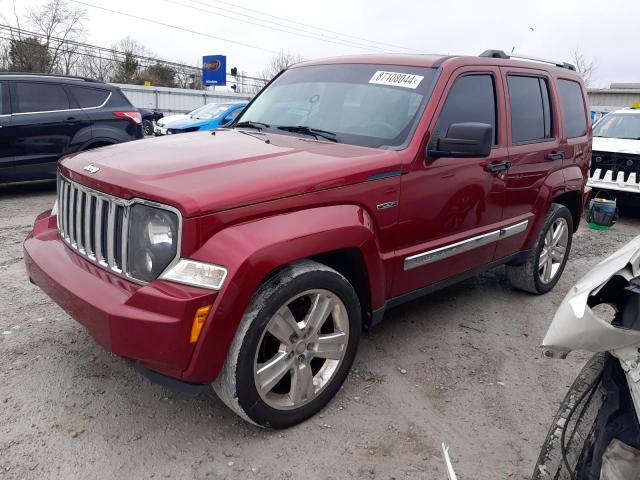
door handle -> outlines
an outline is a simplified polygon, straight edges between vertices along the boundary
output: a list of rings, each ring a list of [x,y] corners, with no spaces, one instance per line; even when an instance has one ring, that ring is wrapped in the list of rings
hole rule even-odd
[[[509,169],[512,165],[512,163],[508,161],[503,162],[495,163],[494,163],[486,165],[486,171],[493,173]]]
[[[546,157],[549,160],[555,161],[556,160],[561,160],[565,158],[565,154],[563,151],[557,152],[554,151],[547,154]]]

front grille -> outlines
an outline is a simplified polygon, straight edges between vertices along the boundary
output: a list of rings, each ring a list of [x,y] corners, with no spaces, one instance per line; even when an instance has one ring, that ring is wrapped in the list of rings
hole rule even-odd
[[[58,205],[58,230],[62,239],[73,249],[82,256],[94,263],[111,270],[116,273],[127,276],[127,246],[129,207],[129,202],[97,191],[71,181],[59,174],[57,187]]]
[[[594,151],[592,154],[592,159],[590,171],[590,180],[597,180],[633,184],[637,184],[640,180],[640,155],[609,152],[600,152]]]

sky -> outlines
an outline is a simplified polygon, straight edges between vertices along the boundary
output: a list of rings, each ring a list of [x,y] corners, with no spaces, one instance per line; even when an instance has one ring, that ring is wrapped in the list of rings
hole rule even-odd
[[[633,0],[534,0],[450,0],[446,1],[324,0],[313,2],[286,0],[109,0],[82,0],[72,5],[86,10],[85,42],[106,47],[127,36],[134,38],[163,59],[201,65],[201,55],[223,54],[227,56],[227,70],[234,66],[250,75],[255,75],[263,69],[276,51],[288,51],[308,59],[351,54],[391,52],[398,53],[431,53],[477,55],[487,49],[497,49],[569,62],[575,50],[597,63],[591,87],[608,87],[611,82],[640,82],[640,54],[637,37],[640,2]],[[15,2],[18,12],[41,6],[48,0],[0,0],[0,13],[10,17]],[[207,34],[205,36],[147,22],[140,18],[148,19]],[[141,17],[134,18],[94,8],[90,4]]]

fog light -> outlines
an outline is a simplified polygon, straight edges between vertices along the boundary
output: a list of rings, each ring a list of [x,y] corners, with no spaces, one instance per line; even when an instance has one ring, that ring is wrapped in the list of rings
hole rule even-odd
[[[212,307],[211,305],[198,308],[194,316],[191,332],[190,339],[191,344],[197,343],[201,332],[207,317]]]

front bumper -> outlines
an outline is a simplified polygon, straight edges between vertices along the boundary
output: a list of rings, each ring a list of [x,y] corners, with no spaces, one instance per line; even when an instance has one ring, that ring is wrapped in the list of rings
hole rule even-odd
[[[167,129],[168,128],[159,126],[156,124],[154,124],[154,134],[157,136],[166,135],[167,133]]]
[[[56,228],[56,217],[47,212],[37,218],[32,232],[24,242],[24,258],[30,280],[38,286],[71,316],[87,328],[97,343],[113,353],[132,360],[147,368],[188,381],[183,375],[188,366],[194,351],[194,345],[190,343],[190,333],[196,309],[213,303],[216,294],[208,290],[158,280],[147,285],[139,285],[116,276],[86,261],[62,242]]]

